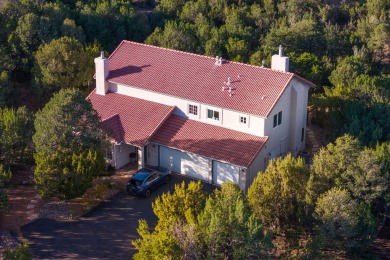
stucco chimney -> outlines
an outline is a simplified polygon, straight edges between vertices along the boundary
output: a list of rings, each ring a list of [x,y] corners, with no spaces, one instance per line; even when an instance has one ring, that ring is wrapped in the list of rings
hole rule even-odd
[[[104,57],[104,51],[102,51],[100,56],[94,59],[95,65],[96,88],[96,94],[103,95],[107,94],[108,88],[108,83],[106,79],[109,73],[108,65],[109,59]]]
[[[284,56],[283,55],[283,47],[281,44],[279,47],[279,53],[272,56],[271,69],[280,71],[287,72],[289,71],[289,58]]]

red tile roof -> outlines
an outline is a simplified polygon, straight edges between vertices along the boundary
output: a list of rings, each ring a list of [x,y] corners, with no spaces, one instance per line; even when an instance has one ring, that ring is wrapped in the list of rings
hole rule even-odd
[[[158,144],[201,155],[240,166],[249,167],[269,137],[260,137],[204,123],[197,121],[186,119],[173,115],[171,115],[163,124],[150,140]]]
[[[138,147],[143,147],[161,124],[166,120],[176,107],[160,104],[119,94],[109,92],[105,96],[96,94],[95,90],[86,98],[91,101],[93,108],[97,111],[101,118],[101,127],[110,130],[113,137],[118,144],[122,141]]]
[[[198,102],[251,114],[267,117],[290,81],[293,77],[308,82],[292,73],[288,73],[230,61],[225,61],[221,66],[215,65],[215,58],[168,49],[133,42],[123,41],[112,54],[109,61],[109,81],[140,88]],[[226,85],[228,77],[230,77],[233,94],[230,98],[228,91],[222,92],[222,87]]]

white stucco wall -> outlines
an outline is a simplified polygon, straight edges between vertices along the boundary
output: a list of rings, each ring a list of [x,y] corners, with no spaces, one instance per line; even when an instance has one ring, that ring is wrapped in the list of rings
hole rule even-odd
[[[135,151],[136,149],[136,148],[127,144],[121,143],[123,144],[118,145],[114,145],[115,167],[117,169],[118,169],[124,166],[129,163],[130,163],[130,156],[129,158],[130,153]]]
[[[250,115],[236,111],[224,109],[206,104],[203,104],[183,99],[138,88],[114,83],[110,82],[110,91],[129,96],[163,104],[176,107],[174,114],[184,118],[187,118],[235,130],[259,136],[264,136],[264,118],[254,115]],[[220,112],[220,119],[218,120],[208,119],[207,109],[211,109]],[[188,104],[197,105],[198,107],[198,115],[193,115],[188,113]],[[247,116],[247,124],[240,123],[240,116]]]
[[[149,144],[148,144],[146,148],[145,148],[147,152],[147,159],[146,157],[147,162],[145,162],[149,165],[154,166],[158,166],[159,161],[158,154],[158,145],[151,143]]]
[[[304,149],[305,141],[301,142],[301,131],[303,126],[306,133],[307,113],[308,91],[310,87],[306,84],[299,80],[293,79],[272,110],[268,118],[265,120],[264,135],[269,137],[267,144],[267,149],[269,154],[274,157],[281,153],[284,155],[289,152],[295,154],[300,150]],[[273,123],[274,115],[280,112],[282,110],[282,123],[274,128]]]
[[[278,156],[282,147],[284,140],[289,139],[289,132],[290,128],[289,126],[291,118],[290,101],[291,103],[291,85],[286,88],[286,89],[274,107],[269,115],[269,117],[265,120],[264,135],[269,137],[267,143],[267,148],[268,153],[271,153],[273,157]],[[282,123],[274,128],[273,125],[274,115],[280,113],[278,112],[282,111]],[[274,154],[274,150],[278,150],[278,154]],[[287,148],[289,151],[290,147]]]
[[[253,182],[255,178],[259,173],[260,171],[264,171],[266,166],[265,164],[268,159],[267,154],[268,149],[267,142],[264,146],[262,150],[260,152],[256,157],[250,166],[246,171],[247,180],[246,181],[246,187],[245,191],[247,191],[247,190]]]
[[[306,133],[307,119],[307,112],[308,94],[309,86],[300,81],[294,79],[291,83],[292,88],[291,91],[291,97],[290,110],[295,112],[290,122],[290,132],[289,145],[294,152],[296,152],[305,148],[305,133],[303,136],[303,143],[301,139],[302,128],[305,128],[304,132]]]

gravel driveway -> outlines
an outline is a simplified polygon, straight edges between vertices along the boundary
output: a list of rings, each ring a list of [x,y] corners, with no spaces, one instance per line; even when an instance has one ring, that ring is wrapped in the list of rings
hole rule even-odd
[[[134,248],[131,244],[131,241],[139,237],[136,229],[138,226],[138,219],[142,218],[147,220],[148,224],[152,227],[156,226],[157,220],[154,214],[151,205],[155,198],[165,192],[174,190],[174,184],[184,181],[188,182],[189,179],[176,174],[168,185],[164,185],[152,193],[149,198],[141,198],[129,196],[124,192],[121,192],[110,201],[102,204],[87,214],[75,220],[68,220],[60,221],[52,219],[40,219],[22,227],[24,238],[28,240],[29,245],[35,259],[131,259],[132,255],[136,252]],[[210,191],[214,189],[213,185],[204,184],[205,190]]]

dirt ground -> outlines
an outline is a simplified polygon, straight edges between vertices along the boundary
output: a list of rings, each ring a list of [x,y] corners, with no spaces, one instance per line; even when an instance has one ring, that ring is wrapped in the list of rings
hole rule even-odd
[[[53,197],[51,198],[40,198],[38,191],[34,188],[33,169],[31,166],[18,166],[10,184],[7,185],[7,194],[9,205],[9,211],[0,215],[0,231],[10,231],[17,237],[18,241],[24,241],[20,231],[20,227],[36,219],[40,208],[47,203],[60,202],[62,201],[58,198]],[[107,177],[111,182],[115,182],[120,186],[124,186],[131,175],[135,170],[135,167],[130,165],[118,171],[114,175]],[[74,218],[87,212],[81,198],[77,198],[66,202]]]
[[[18,235],[18,237],[21,236],[20,229],[21,226],[30,222],[31,220],[27,219],[27,211],[28,211],[27,207],[31,202],[38,194],[34,187],[33,174],[30,166],[18,166],[12,180],[10,184],[7,185],[7,193],[9,205],[9,211],[3,214],[0,214],[0,231],[8,230]],[[39,203],[35,207],[39,207],[45,201],[39,200]]]

